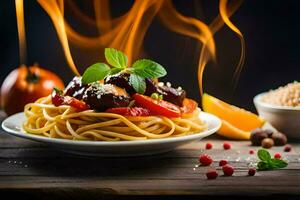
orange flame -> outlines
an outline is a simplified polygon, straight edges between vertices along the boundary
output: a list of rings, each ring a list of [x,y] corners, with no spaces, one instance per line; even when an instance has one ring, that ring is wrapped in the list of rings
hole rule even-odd
[[[19,43],[19,48],[20,64],[26,64],[26,47],[27,49],[26,40],[25,28],[24,17],[24,9],[23,0],[15,0],[16,16],[17,20],[17,24]]]
[[[38,1],[40,4],[49,15],[55,27],[61,43],[63,47],[66,59],[72,70],[76,75],[80,75],[76,67],[71,54],[68,41],[67,35],[65,30],[64,19],[64,11],[63,13],[64,8],[63,4],[63,0],[58,1],[58,2],[54,0],[40,0]]]
[[[235,71],[234,77],[236,78],[237,81],[240,75],[245,58],[245,41],[243,35],[239,29],[230,21],[228,12],[231,12],[232,14],[232,11],[228,11],[227,7],[228,1],[226,0],[221,0],[219,6],[220,14],[225,24],[233,31],[237,34],[240,40],[241,44],[241,52],[239,61]],[[242,3],[240,2],[241,3],[237,4],[238,6]],[[235,9],[233,8],[231,7],[231,9]]]
[[[64,50],[65,56],[68,63],[75,74],[79,74],[72,58],[69,46],[69,42],[83,49],[99,49],[103,50],[106,47],[113,47],[125,52],[128,57],[129,64],[141,54],[144,36],[154,17],[157,16],[163,24],[171,30],[178,33],[198,40],[203,45],[199,54],[198,73],[198,78],[200,93],[203,94],[203,74],[207,63],[211,60],[215,60],[216,56],[216,45],[213,37],[216,32],[225,24],[234,32],[238,35],[241,41],[242,50],[240,59],[235,72],[235,78],[239,75],[244,61],[245,53],[245,44],[242,33],[239,30],[229,19],[232,14],[236,11],[241,4],[241,1],[228,2],[227,0],[220,0],[219,7],[220,14],[208,25],[196,18],[184,16],[177,11],[171,0],[135,0],[131,8],[123,15],[115,18],[111,18],[109,4],[108,0],[94,0],[93,3],[95,15],[94,19],[84,14],[71,0],[66,0],[69,9],[81,20],[88,25],[92,26],[98,30],[98,35],[93,37],[84,35],[76,31],[64,18],[64,0],[37,0],[43,9],[48,13],[54,25]]]

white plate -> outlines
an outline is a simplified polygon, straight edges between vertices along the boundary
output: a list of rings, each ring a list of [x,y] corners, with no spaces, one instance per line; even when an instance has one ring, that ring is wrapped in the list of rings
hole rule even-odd
[[[25,116],[24,113],[19,113],[11,116],[5,119],[2,124],[2,128],[11,135],[36,141],[45,143],[51,145],[60,149],[60,150],[76,154],[84,155],[99,156],[133,156],[148,155],[160,153],[169,151],[179,146],[190,142],[195,140],[199,140],[210,135],[214,133],[219,129],[221,125],[221,121],[215,116],[207,113],[201,112],[199,117],[208,124],[208,130],[198,133],[192,135],[160,139],[155,139],[139,141],[120,141],[116,142],[96,141],[78,141],[63,139],[49,138],[32,134],[29,134],[22,130],[22,124],[25,120]]]

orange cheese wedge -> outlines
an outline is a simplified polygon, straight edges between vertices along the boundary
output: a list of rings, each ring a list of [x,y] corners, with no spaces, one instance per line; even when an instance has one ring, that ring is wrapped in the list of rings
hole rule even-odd
[[[248,111],[244,109],[236,107],[207,94],[204,94],[202,98],[202,105],[204,111],[215,115],[219,117],[222,121],[222,125],[218,133],[223,136],[233,139],[241,139],[245,140],[250,139],[250,131],[256,128],[262,127],[265,121],[255,114]]]

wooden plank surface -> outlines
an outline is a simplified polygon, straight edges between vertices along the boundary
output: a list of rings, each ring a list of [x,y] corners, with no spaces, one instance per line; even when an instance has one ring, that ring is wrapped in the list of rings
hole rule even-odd
[[[54,191],[58,192],[67,191],[72,193],[124,195],[184,195],[188,194],[199,195],[274,195],[278,194],[295,195],[300,195],[300,144],[292,143],[293,149],[290,153],[283,153],[283,147],[275,147],[271,149],[271,153],[279,152],[290,161],[287,168],[274,171],[259,172],[253,177],[247,177],[248,164],[256,161],[256,155],[249,155],[250,148],[257,151],[258,147],[252,147],[249,142],[230,141],[233,147],[231,150],[222,150],[223,140],[212,138],[188,144],[168,153],[152,156],[124,158],[102,158],[75,156],[44,145],[39,143],[17,138],[0,131],[0,191]],[[209,167],[198,167],[198,155],[202,153],[206,153],[212,156],[215,161],[212,165],[222,174],[221,170],[218,166],[219,159],[227,159],[235,168],[235,173],[233,177],[220,176],[215,180],[206,180],[205,174]],[[209,140],[215,147],[211,150],[203,150],[205,145]]]

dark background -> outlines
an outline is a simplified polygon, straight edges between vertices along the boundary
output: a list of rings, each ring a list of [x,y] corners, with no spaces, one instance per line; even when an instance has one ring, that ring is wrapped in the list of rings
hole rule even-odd
[[[217,63],[208,65],[204,74],[204,91],[235,105],[254,110],[252,99],[258,93],[286,84],[295,80],[300,80],[300,72],[298,56],[299,52],[300,34],[299,11],[300,1],[286,0],[274,0],[270,1],[256,0],[245,0],[241,7],[231,18],[244,35],[246,43],[246,61],[236,89],[231,83],[234,69],[237,63],[240,53],[240,45],[238,37],[225,25],[220,31],[215,34],[215,38],[217,49]],[[196,72],[198,58],[199,46],[196,41],[171,32],[162,26],[158,21],[154,20],[146,35],[144,46],[148,57],[157,61],[167,68],[169,74],[164,80],[170,80],[174,85],[181,86],[186,89],[190,97],[200,100]],[[37,2],[33,1],[25,1],[25,17],[27,40],[27,65],[37,62],[43,67],[53,71],[63,78],[66,84],[73,75],[67,64],[55,31],[50,19]],[[14,1],[6,0],[0,2],[0,70],[0,84],[10,71],[18,66],[19,62],[18,41]],[[177,9],[183,14],[199,18],[209,24],[218,13],[218,1],[201,0],[197,1],[175,0],[174,3]],[[75,62],[81,71],[87,66],[97,61],[96,52],[83,52],[72,47]],[[112,0],[112,15],[118,15],[130,8],[132,1]],[[78,5],[88,4],[90,1],[78,1]]]

